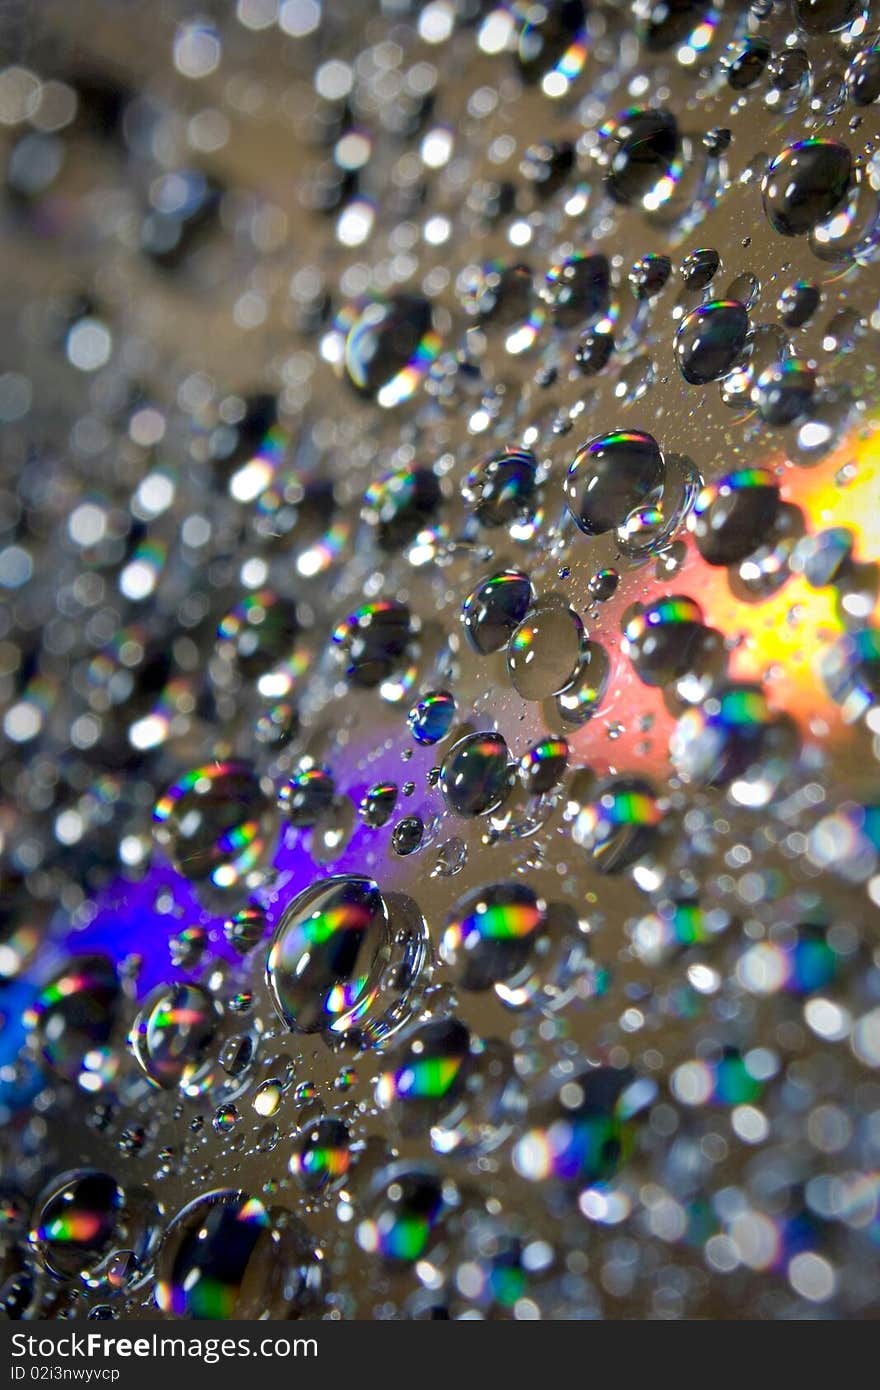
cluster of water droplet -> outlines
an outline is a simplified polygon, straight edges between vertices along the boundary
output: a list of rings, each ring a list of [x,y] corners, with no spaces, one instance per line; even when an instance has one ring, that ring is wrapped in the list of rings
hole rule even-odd
[[[880,957],[870,926],[880,900],[880,398],[876,362],[880,314],[880,15],[867,0],[512,0],[374,0],[356,25],[344,0],[239,0],[217,19],[135,3],[99,43],[59,0],[45,0],[0,71],[0,161],[10,287],[1,310],[21,355],[0,376],[0,529],[1,869],[6,914],[0,937],[0,1308],[7,1317],[341,1318],[864,1317],[877,1310],[874,1264],[880,1217]]]

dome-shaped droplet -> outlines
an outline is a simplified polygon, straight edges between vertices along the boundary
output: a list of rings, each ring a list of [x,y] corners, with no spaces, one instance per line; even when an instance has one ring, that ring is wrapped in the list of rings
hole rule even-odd
[[[736,981],[751,993],[764,997],[784,991],[800,999],[828,988],[838,981],[843,973],[843,960],[831,944],[828,931],[818,924],[806,923],[792,927],[786,924],[774,933],[772,938],[746,947],[736,964]]]
[[[640,960],[650,965],[663,964],[676,953],[696,945],[705,945],[719,938],[733,923],[728,913],[717,907],[704,907],[694,900],[663,903],[657,910],[637,919],[629,928],[634,949]]]
[[[224,923],[224,937],[238,954],[243,956],[249,953],[262,940],[266,930],[267,918],[265,909],[255,902],[242,908]]]
[[[579,327],[598,317],[608,309],[610,294],[610,268],[607,258],[600,254],[575,254],[553,266],[547,273],[540,295],[550,309],[554,322],[561,328]]]
[[[568,510],[581,531],[588,535],[596,535],[618,528],[634,509],[663,483],[665,471],[661,450],[653,436],[643,431],[614,431],[596,437],[579,450],[570,464],[564,486]]]
[[[637,34],[650,52],[660,52],[681,45],[698,29],[708,26],[711,34],[711,25],[718,20],[712,0],[633,0],[632,9],[637,22]]]
[[[569,747],[567,740],[560,737],[549,737],[530,746],[520,759],[518,766],[518,775],[523,786],[531,795],[541,795],[553,789],[560,781],[568,765]]]
[[[853,60],[847,71],[846,78],[850,98],[854,104],[861,107],[873,104],[880,98],[880,44],[874,43],[860,52]]]
[[[602,129],[609,146],[605,186],[613,200],[622,204],[630,204],[644,199],[669,172],[679,150],[679,136],[677,120],[669,110],[631,108]]]
[[[378,1255],[391,1262],[413,1263],[424,1256],[439,1233],[442,1222],[455,1198],[455,1190],[450,1182],[444,1182],[433,1169],[417,1167],[402,1162],[390,1165],[376,1175],[366,1201],[367,1214],[357,1227],[356,1236],[358,1244],[366,1253]]]
[[[351,325],[345,341],[345,365],[349,379],[359,391],[375,400],[382,407],[391,408],[410,398],[439,352],[440,342],[434,330],[430,302],[417,294],[403,294],[391,299],[370,301],[360,312]]]
[[[193,769],[172,785],[156,803],[153,816],[155,837],[184,877],[196,881],[209,880],[218,888],[232,888],[265,858],[269,850],[273,826],[271,803],[253,769],[247,763],[218,762]]]
[[[453,1017],[420,1024],[388,1057],[385,1070],[376,1083],[376,1099],[381,1109],[391,1112],[397,1126],[405,1133],[424,1132],[439,1116],[458,1102],[464,1090],[471,1043],[470,1032],[464,1023]]]
[[[207,990],[196,984],[178,983],[159,986],[148,995],[134,1021],[129,1036],[129,1043],[140,1066],[155,1085],[168,1089],[185,1085],[203,1063],[219,1027],[220,1011],[216,1002]]]
[[[778,484],[773,474],[764,468],[738,470],[705,487],[699,495],[689,522],[701,555],[712,565],[731,565],[757,550],[766,539],[776,519],[780,504]]]
[[[359,813],[367,825],[373,828],[379,828],[389,821],[394,811],[398,796],[399,789],[395,783],[381,782],[373,785],[365,792],[359,807]]]
[[[586,49],[586,8],[584,0],[557,0],[553,5],[525,9],[523,22],[517,38],[516,56],[520,70],[527,82],[540,83],[545,95],[556,98],[564,94],[583,66]]]
[[[603,567],[592,576],[588,582],[588,589],[592,598],[599,602],[607,602],[617,590],[620,578],[618,571],[610,567]]]
[[[423,696],[411,709],[407,717],[407,723],[416,742],[423,745],[433,745],[441,741],[450,732],[456,713],[455,697],[447,691],[434,691]]]
[[[504,571],[484,581],[466,597],[462,607],[461,620],[471,646],[482,655],[486,655],[507,645],[511,635],[525,616],[534,598],[534,590],[527,576],[517,571]]]
[[[601,644],[587,640],[583,645],[577,674],[572,682],[557,694],[555,703],[558,719],[567,728],[574,729],[582,727],[593,717],[607,693],[611,672],[611,665],[606,650]]]
[[[393,673],[405,651],[412,635],[412,619],[407,605],[393,600],[384,600],[365,604],[334,629],[333,641],[342,651],[346,660],[346,673],[352,684],[368,688],[378,686]]]
[[[665,286],[671,273],[672,266],[668,257],[655,253],[648,253],[634,262],[628,274],[628,281],[631,289],[637,300],[646,301],[656,296]]]
[[[184,1319],[293,1319],[317,1305],[322,1285],[321,1266],[305,1227],[291,1212],[272,1213],[257,1199],[241,1191],[223,1190],[202,1195],[183,1208],[169,1225],[157,1258],[155,1301],[162,1312]]]
[[[784,325],[793,328],[799,328],[805,325],[812,317],[820,303],[821,293],[818,286],[806,280],[796,280],[784,290],[777,301],[777,310]]]
[[[42,1265],[57,1278],[66,1279],[90,1273],[116,1246],[121,1226],[125,1201],[124,1192],[114,1177],[97,1169],[83,1168],[65,1173],[53,1180],[37,1200],[29,1240]]]
[[[769,164],[762,183],[762,194],[765,213],[774,229],[784,236],[800,236],[811,231],[832,214],[845,198],[852,173],[852,157],[847,147],[833,140],[811,138],[798,141],[787,147]]]
[[[327,1115],[306,1126],[294,1139],[289,1165],[289,1170],[304,1191],[313,1194],[335,1187],[343,1181],[350,1169],[353,1159],[348,1125],[337,1118]]]
[[[420,816],[411,815],[402,818],[394,828],[391,838],[391,846],[394,853],[404,857],[416,852],[422,846],[425,835],[425,825]]]
[[[674,351],[681,375],[689,384],[702,385],[724,377],[733,369],[745,348],[749,329],[748,312],[738,300],[713,300],[697,307],[683,318],[675,334]]]
[[[84,1057],[105,1047],[111,1038],[121,993],[120,983],[113,963],[106,956],[84,955],[72,959],[39,991],[25,1016],[25,1024],[33,1033],[42,1057],[54,1072],[74,1081],[83,1069]]]
[[[369,1008],[388,935],[388,920],[385,904],[376,883],[367,878],[351,875],[317,881],[291,901],[279,920],[267,959],[267,980],[275,1009],[290,1030],[307,1033],[324,1031],[339,1034],[349,1031]]]
[[[335,782],[331,771],[325,767],[314,765],[301,765],[281,787],[278,794],[278,804],[286,819],[292,826],[299,828],[313,828],[331,806],[335,793]]]
[[[460,816],[478,816],[497,809],[505,800],[511,788],[512,780],[508,747],[503,737],[496,733],[475,733],[466,736],[453,745],[442,764],[439,781],[439,787],[450,810]]]
[[[532,508],[536,485],[537,461],[532,453],[525,449],[514,449],[495,454],[484,460],[468,473],[462,488],[462,494],[466,503],[482,526],[489,528],[509,525],[528,516]]]
[[[291,654],[299,628],[294,605],[281,599],[271,590],[263,590],[246,596],[227,614],[218,626],[218,649],[221,655],[231,657],[247,678],[255,678]]]
[[[530,1117],[530,1123],[514,1145],[512,1152],[512,1164],[520,1176],[531,1182],[555,1181],[589,1186],[612,1178],[630,1152],[633,1137],[632,1114],[639,1100],[635,1090],[635,1075],[632,1070],[602,1066],[584,1072],[551,1090],[550,1097],[540,1098]],[[656,1089],[650,1086],[646,1095],[652,1096]]]
[[[751,395],[762,419],[770,425],[783,426],[790,424],[805,416],[809,411],[815,389],[815,372],[809,365],[795,358],[788,358],[782,362],[771,365],[757,376]]]
[[[820,659],[819,668],[823,682],[832,699],[843,708],[848,723],[871,713],[880,702],[880,633],[876,628],[870,627],[857,632],[844,634],[825,651]]]
[[[705,627],[700,606],[690,597],[677,595],[663,598],[639,610],[626,624],[624,629],[623,652],[631,661],[641,680],[648,685],[661,686],[686,674],[691,668]]]
[[[575,361],[582,374],[586,376],[593,376],[602,371],[611,358],[615,345],[613,334],[605,328],[603,323],[583,334],[579,340],[574,353]]]
[[[655,794],[649,784],[637,778],[614,778],[600,785],[589,802],[580,809],[573,824],[572,836],[576,843],[588,851],[600,873],[609,874],[620,872],[648,851],[654,842],[656,828],[662,818]]]
[[[688,290],[697,291],[704,289],[709,285],[720,267],[720,256],[714,248],[699,248],[687,254],[681,263],[679,272]]]
[[[474,890],[461,899],[447,920],[440,947],[441,957],[452,969],[461,988],[470,991],[482,991],[507,980],[520,971],[527,961],[546,920],[546,903],[525,883],[498,883]]]
[[[735,91],[745,91],[759,81],[766,67],[771,54],[771,49],[767,40],[760,36],[755,35],[731,44],[722,59],[722,66],[725,72],[728,86]]]
[[[858,16],[863,7],[864,0],[797,0],[796,8],[798,23],[810,34],[823,34],[844,28]]]
[[[486,1042],[472,1036],[463,1022],[451,1017],[433,1020],[419,1026],[386,1059],[386,1069],[377,1080],[375,1095],[379,1107],[386,1112],[394,1130],[408,1138],[429,1132],[432,1146],[439,1154],[485,1152],[497,1146],[509,1131],[511,1120],[521,1105],[511,1049],[497,1040]]]
[[[539,701],[553,695],[571,683],[578,669],[584,637],[583,626],[579,617],[560,596],[551,594],[537,601],[509,640],[507,664],[512,683],[522,698],[531,701]]]
[[[798,746],[795,727],[787,717],[774,715],[760,686],[730,685],[707,697],[700,706],[687,710],[680,718],[670,741],[670,757],[680,776],[700,786],[726,786],[732,799],[742,805],[757,807],[766,805],[791,765]]]
[[[406,468],[389,474],[370,486],[366,493],[362,513],[365,520],[375,532],[378,543],[383,550],[392,551],[404,548],[433,520],[442,500],[442,491],[439,477],[429,468]]]

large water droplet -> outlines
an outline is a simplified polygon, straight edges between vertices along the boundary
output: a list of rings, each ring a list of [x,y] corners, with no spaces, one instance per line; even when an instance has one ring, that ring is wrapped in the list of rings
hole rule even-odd
[[[539,701],[557,693],[571,683],[579,667],[585,632],[580,619],[561,596],[550,594],[536,603],[511,637],[507,654],[508,671],[515,688],[524,700]]]
[[[183,1208],[169,1225],[159,1252],[155,1290],[156,1305],[166,1314],[191,1319],[249,1319],[297,1317],[317,1305],[323,1281],[321,1266],[304,1226],[292,1213],[272,1213],[257,1199],[241,1191],[223,1190],[202,1195]]]
[[[762,193],[765,213],[773,228],[783,236],[805,235],[832,214],[846,196],[852,171],[852,157],[847,147],[835,141],[823,139],[805,139],[791,144],[770,162],[762,183]]]
[[[579,528],[585,535],[597,535],[619,527],[634,509],[663,483],[665,472],[662,451],[653,436],[645,432],[620,430],[597,436],[579,450],[570,464],[565,482],[565,492],[568,509]]]
[[[157,842],[167,851],[175,866],[187,879],[198,881],[208,880],[222,890],[234,887],[267,856],[273,828],[271,803],[255,772],[246,763],[218,762],[193,769],[171,786],[157,802],[154,811],[154,832]]]
[[[138,1062],[148,1077],[159,1087],[170,1088],[186,1085],[203,1063],[219,1026],[220,1010],[211,995],[200,985],[182,983],[159,986],[147,997],[132,1026],[128,1041]]]
[[[681,376],[690,384],[701,385],[722,378],[733,369],[746,344],[749,326],[748,314],[744,306],[736,300],[715,300],[697,307],[686,315],[676,331],[674,348]]]
[[[450,810],[461,816],[478,816],[494,810],[501,805],[509,793],[512,781],[508,747],[503,737],[496,733],[475,733],[464,737],[454,745],[443,761],[439,781],[439,787]]]
[[[353,1028],[371,1002],[383,953],[388,943],[388,919],[385,904],[377,885],[371,879],[350,875],[320,880],[293,899],[280,918],[268,956],[267,979],[274,1007],[285,1024],[294,1031],[344,1034]]]

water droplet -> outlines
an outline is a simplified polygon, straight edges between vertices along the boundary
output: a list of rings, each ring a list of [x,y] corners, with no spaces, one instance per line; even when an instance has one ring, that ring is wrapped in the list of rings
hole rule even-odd
[[[523,787],[532,795],[542,795],[552,790],[560,781],[568,765],[569,749],[567,741],[560,737],[544,739],[532,745],[523,755],[518,764],[518,774]]]
[[[246,595],[223,619],[217,629],[217,648],[221,656],[235,663],[247,678],[254,679],[291,654],[299,629],[294,605],[283,601],[269,589]]]
[[[421,818],[417,816],[409,816],[399,820],[392,833],[392,848],[395,853],[404,857],[416,852],[423,844],[425,833],[425,827]]]
[[[651,299],[661,292],[670,277],[672,266],[668,257],[655,253],[649,253],[636,260],[628,273],[628,282],[637,300],[644,301]]]
[[[183,1208],[169,1225],[157,1259],[155,1301],[160,1310],[175,1317],[197,1319],[248,1319],[297,1317],[318,1304],[323,1280],[321,1266],[303,1223],[290,1213],[273,1214],[257,1199],[241,1191],[223,1190],[202,1195]]]
[[[333,640],[343,653],[346,663],[346,674],[353,685],[371,689],[387,680],[398,667],[412,637],[412,623],[409,608],[404,604],[391,599],[365,604],[334,629]]]
[[[442,494],[440,479],[432,470],[424,468],[403,468],[386,475],[367,490],[362,511],[363,518],[374,531],[379,545],[384,551],[395,551],[405,548],[432,522],[441,504]]]
[[[832,214],[845,198],[852,174],[852,158],[849,150],[838,142],[816,138],[797,141],[787,147],[769,163],[762,185],[762,193],[765,213],[773,228],[783,236],[805,235]]]
[[[238,954],[244,956],[256,946],[262,939],[266,930],[267,920],[265,910],[257,904],[250,904],[239,911],[224,923],[224,934],[226,939]]]
[[[706,630],[701,610],[695,601],[685,596],[671,596],[659,600],[637,611],[624,626],[623,652],[631,660],[640,679],[648,685],[661,686],[684,676],[694,668]]]
[[[789,358],[764,370],[757,376],[752,392],[752,398],[763,420],[770,425],[781,426],[791,424],[808,413],[815,388],[815,373],[809,365],[795,358]]]
[[[527,962],[535,941],[545,923],[546,905],[527,884],[500,883],[473,890],[461,899],[447,920],[440,948],[441,957],[452,970],[458,983],[466,991],[482,991],[517,974]]]
[[[688,290],[699,291],[707,287],[719,270],[721,262],[719,254],[714,248],[699,248],[689,253],[681,263],[679,272]]]
[[[342,1183],[349,1171],[353,1158],[348,1127],[344,1122],[332,1117],[323,1117],[313,1124],[305,1126],[295,1138],[289,1162],[289,1171],[298,1181],[303,1190],[310,1194],[315,1194],[335,1187]]]
[[[649,784],[637,778],[614,778],[602,783],[576,815],[572,830],[573,840],[589,852],[599,872],[606,874],[616,874],[632,864],[649,850],[654,842],[656,829],[662,817],[655,794]]]
[[[690,523],[700,553],[705,560],[714,565],[730,565],[746,557],[763,543],[776,519],[779,507],[779,491],[774,475],[765,469],[755,468],[738,470],[705,487],[697,499]]]
[[[679,150],[679,132],[675,116],[668,110],[656,108],[649,109],[631,108],[602,128],[608,147],[605,186],[614,201],[624,205],[639,201],[643,202],[654,193],[661,180],[668,177]]]
[[[736,300],[715,300],[699,306],[685,315],[675,334],[674,350],[681,375],[689,384],[700,385],[722,378],[734,368],[746,344],[749,326],[748,314],[744,306]]]
[[[854,104],[860,107],[871,105],[880,98],[880,45],[875,43],[859,52],[851,63],[846,74],[846,82],[850,98]]]
[[[123,1287],[147,1273],[158,1237],[161,1209],[146,1188],[135,1187],[127,1194],[112,1176],[95,1168],[79,1168],[54,1177],[37,1198],[28,1241],[41,1266],[57,1280],[80,1279],[91,1288]]]
[[[129,1036],[129,1044],[136,1059],[145,1073],[155,1085],[167,1089],[187,1085],[203,1063],[219,1026],[220,1010],[212,996],[200,985],[179,983],[158,986],[145,1000],[133,1023]]]
[[[603,315],[609,307],[610,293],[610,269],[606,256],[599,254],[575,254],[553,266],[547,273],[540,295],[550,309],[553,320],[559,328],[577,328]]]
[[[778,300],[776,306],[782,320],[789,328],[802,328],[812,317],[819,305],[821,296],[818,286],[806,280],[799,280],[794,282],[783,291]]]
[[[553,695],[570,684],[578,669],[584,638],[583,626],[578,616],[560,596],[552,594],[539,599],[510,638],[507,655],[508,672],[515,688],[524,700],[539,701]]]
[[[632,1148],[633,1132],[626,1101],[627,1091],[634,1083],[634,1074],[630,1069],[620,1070],[602,1066],[553,1087],[551,1094],[536,1107],[529,1126],[513,1146],[512,1159],[515,1170],[529,1182],[553,1180],[590,1185],[613,1178]]]
[[[331,807],[335,793],[335,783],[332,773],[325,767],[313,765],[307,759],[282,786],[278,795],[278,804],[287,821],[296,828],[313,828]]]
[[[616,431],[595,437],[580,449],[569,466],[565,484],[565,493],[568,509],[580,530],[587,535],[597,535],[619,527],[632,511],[663,483],[665,471],[661,450],[653,436],[642,431]]]
[[[255,772],[245,763],[218,762],[193,769],[171,786],[157,802],[153,813],[155,837],[184,877],[198,882],[208,880],[221,890],[234,887],[266,857],[270,847],[273,825],[270,802]]]
[[[380,1255],[388,1261],[412,1263],[422,1258],[431,1247],[451,1206],[457,1203],[457,1195],[452,1184],[442,1182],[439,1176],[431,1170],[399,1163],[390,1166],[377,1173],[368,1196],[368,1215],[357,1227],[356,1236],[359,1246],[367,1253]]]
[[[858,16],[862,7],[862,0],[797,0],[796,10],[799,24],[810,34],[822,34],[845,28],[849,24]]]
[[[240,1113],[234,1104],[223,1104],[216,1109],[212,1118],[212,1126],[216,1133],[223,1135],[231,1133],[241,1119]]]
[[[679,775],[700,785],[727,786],[732,799],[743,806],[765,806],[789,768],[797,750],[797,740],[792,722],[782,716],[774,716],[759,686],[731,685],[708,697],[701,706],[686,710],[679,720],[670,742],[670,755]]]
[[[352,1029],[373,1002],[388,936],[387,909],[377,885],[370,879],[351,875],[317,881],[290,902],[278,923],[268,957],[267,980],[276,1011],[287,1027],[294,1031],[343,1034]]]
[[[116,970],[105,956],[86,955],[72,959],[41,989],[25,1017],[26,1026],[32,1030],[41,1055],[52,1070],[70,1080],[75,1080],[82,1072],[85,1058],[91,1053],[100,1051],[110,1042],[121,992]]]
[[[374,300],[365,305],[351,322],[345,342],[344,360],[348,377],[357,390],[373,399],[383,408],[393,408],[410,399],[422,381],[440,349],[440,340],[435,331],[430,303],[421,296],[403,294],[388,300]]]
[[[592,718],[601,704],[607,692],[611,673],[611,666],[605,649],[598,643],[587,641],[583,646],[578,672],[572,683],[557,694],[555,703],[557,715],[563,724],[572,729],[580,728]]]
[[[484,581],[466,597],[462,607],[461,620],[471,646],[484,656],[505,646],[513,632],[525,616],[534,598],[534,590],[527,576],[517,571],[506,570]]]
[[[433,745],[441,741],[450,732],[456,712],[456,704],[453,696],[448,691],[436,691],[423,696],[412,708],[407,717],[408,725],[416,742],[423,745]]]
[[[510,525],[529,516],[535,494],[537,461],[529,450],[508,450],[485,459],[467,475],[462,490],[464,500],[482,526],[489,528]]]
[[[446,756],[441,767],[439,786],[448,807],[455,814],[463,816],[478,816],[497,809],[504,801],[509,793],[512,783],[508,747],[503,737],[496,733],[477,733],[467,735],[456,743]]]

